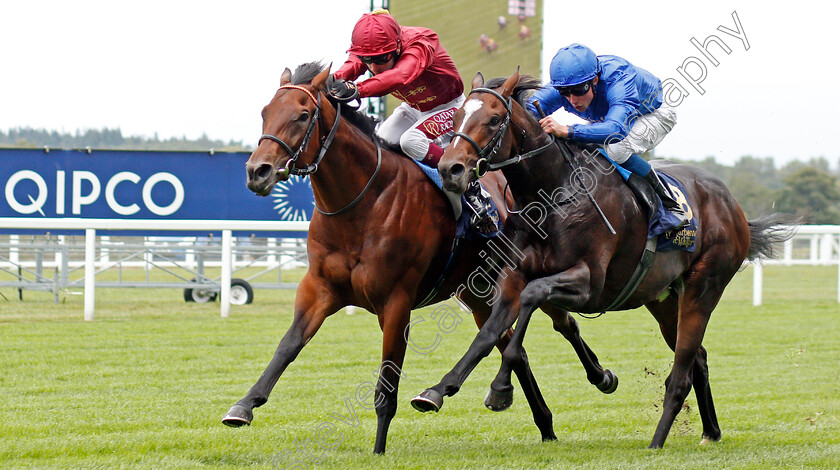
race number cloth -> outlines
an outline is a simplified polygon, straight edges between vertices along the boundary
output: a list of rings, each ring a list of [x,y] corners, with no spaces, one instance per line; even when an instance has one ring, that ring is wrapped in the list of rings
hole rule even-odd
[[[655,216],[651,218],[648,229],[648,238],[657,237],[657,251],[666,251],[681,250],[694,253],[698,222],[694,216],[683,185],[673,177],[661,171],[656,171],[658,175],[674,200],[681,204],[689,219],[689,224],[678,232],[674,233],[670,229],[679,223],[678,218],[663,207],[661,200],[657,199],[658,203]],[[612,163],[622,177],[626,181],[631,173],[608,157],[603,149],[599,149],[602,156]]]
[[[456,237],[459,238],[473,239],[477,237],[486,238],[492,238],[501,234],[503,227],[495,202],[490,199],[490,203],[491,207],[488,215],[497,221],[497,230],[489,233],[482,232],[470,226],[470,221],[468,203],[462,194],[461,199],[462,209],[460,218],[456,223]],[[438,189],[442,190],[442,181],[440,176],[438,170],[427,166],[410,158],[408,159],[417,164],[421,170],[425,173]]]

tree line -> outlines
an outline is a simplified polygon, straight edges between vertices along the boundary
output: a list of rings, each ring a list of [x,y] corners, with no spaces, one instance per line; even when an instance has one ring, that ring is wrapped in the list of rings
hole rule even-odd
[[[775,212],[795,214],[803,217],[807,224],[840,224],[840,187],[838,180],[840,173],[831,169],[828,161],[824,157],[813,158],[806,162],[800,161],[793,161],[777,168],[772,157],[758,158],[751,156],[743,156],[732,166],[720,164],[712,157],[697,161],[682,160],[675,158],[668,159],[697,166],[711,172],[721,178],[740,204],[748,220]]]
[[[161,139],[156,134],[152,137],[130,136],[124,136],[119,128],[111,129],[106,128],[98,129],[77,130],[73,133],[26,128],[17,128],[6,131],[0,130],[0,146],[22,148],[41,148],[45,146],[53,148],[87,148],[117,150],[156,150],[179,151],[205,151],[211,149],[219,151],[249,151],[240,141],[232,141],[226,142],[219,140],[211,139],[204,134],[199,139],[187,139],[186,137]]]
[[[711,172],[722,179],[750,219],[777,212],[801,215],[809,224],[840,224],[840,172],[831,169],[828,161],[824,158],[814,158],[806,162],[794,161],[777,168],[773,159],[744,156],[731,166],[718,163],[713,156],[699,161],[684,160],[677,157],[668,157],[672,160],[697,166]],[[175,138],[161,139],[156,135],[152,137],[123,136],[120,129],[90,129],[73,133],[24,128],[18,128],[5,131],[0,130],[0,146],[23,148],[84,148],[130,150],[204,151],[211,149],[219,151],[252,151],[250,147],[243,145],[241,141],[224,141],[212,139],[203,134],[199,139]]]

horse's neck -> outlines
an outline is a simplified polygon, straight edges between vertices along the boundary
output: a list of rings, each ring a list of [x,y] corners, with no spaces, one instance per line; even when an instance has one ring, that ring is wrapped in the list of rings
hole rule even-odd
[[[316,204],[321,210],[328,212],[337,211],[353,202],[355,198],[372,189],[368,185],[387,180],[387,171],[379,163],[377,147],[373,141],[345,123],[341,123],[334,139],[326,153],[317,171],[310,176]],[[386,152],[383,148],[382,153],[383,164],[386,159]],[[377,178],[371,182],[375,173]]]
[[[571,166],[566,163],[562,154],[556,146],[552,146],[542,154],[514,165],[509,166],[504,169],[504,174],[507,179],[517,207],[522,208],[533,202],[544,202],[546,194],[553,194],[558,188],[569,185],[571,173]]]

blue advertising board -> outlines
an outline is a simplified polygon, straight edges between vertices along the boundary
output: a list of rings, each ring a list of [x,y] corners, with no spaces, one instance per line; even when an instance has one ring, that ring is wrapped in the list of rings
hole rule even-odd
[[[165,219],[190,220],[260,220],[307,221],[311,216],[315,205],[309,179],[294,177],[276,185],[269,197],[260,197],[247,189],[245,167],[249,154],[241,152],[199,152],[76,150],[0,149],[0,186],[4,191],[0,201],[0,217],[31,218]]]

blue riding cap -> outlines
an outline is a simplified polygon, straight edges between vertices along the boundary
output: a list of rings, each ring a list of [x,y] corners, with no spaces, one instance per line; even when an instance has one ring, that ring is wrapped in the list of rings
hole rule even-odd
[[[575,43],[560,49],[552,59],[550,67],[550,86],[555,87],[566,87],[580,84],[592,79],[600,72],[600,65],[596,56],[592,50],[585,46]]]

